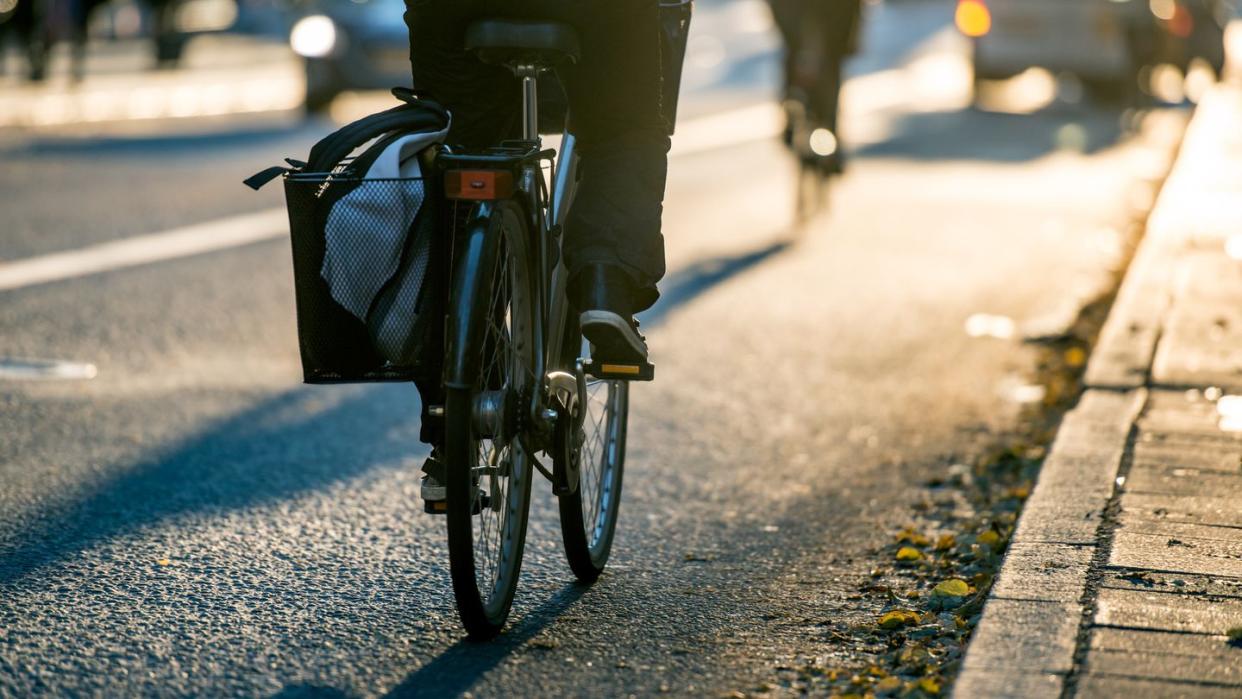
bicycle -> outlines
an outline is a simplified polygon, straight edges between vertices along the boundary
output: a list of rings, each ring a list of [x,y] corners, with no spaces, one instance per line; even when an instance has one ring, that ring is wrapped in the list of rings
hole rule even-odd
[[[773,14],[786,39],[788,53],[785,63],[787,86],[783,104],[786,120],[783,139],[797,162],[794,210],[796,225],[803,226],[827,207],[828,199],[828,184],[833,176],[841,174],[842,156],[836,132],[836,110],[841,82],[843,54],[832,43],[837,32],[829,30],[828,19],[819,15],[804,16],[805,3],[788,4],[773,2]],[[822,94],[828,87],[822,83],[825,76],[834,79],[831,95]],[[830,113],[817,113],[817,107],[823,109],[824,97],[830,97]],[[848,33],[857,33],[854,25]]]
[[[523,92],[523,137],[479,152],[456,153],[445,147],[435,157],[447,200],[456,205],[446,341],[445,402],[430,412],[443,417],[446,501],[450,570],[460,618],[471,638],[484,639],[497,635],[509,615],[521,567],[534,471],[549,478],[558,501],[564,548],[571,570],[584,584],[597,580],[609,558],[617,521],[624,468],[630,381],[651,379],[652,365],[594,364],[585,357],[583,339],[566,297],[567,273],[560,254],[561,230],[575,193],[577,157],[573,132],[566,130],[558,153],[543,148],[539,133],[537,79],[563,62],[576,60],[579,49],[575,31],[561,23],[481,20],[468,27],[465,45],[485,61],[506,66],[521,80]],[[536,458],[539,452],[551,456],[551,471]]]

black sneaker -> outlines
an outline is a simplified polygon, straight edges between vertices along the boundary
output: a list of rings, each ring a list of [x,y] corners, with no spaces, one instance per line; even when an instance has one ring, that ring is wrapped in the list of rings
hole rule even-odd
[[[595,265],[584,270],[575,278],[574,293],[582,333],[592,345],[592,360],[596,363],[638,364],[647,362],[648,349],[644,338],[638,330],[638,323],[633,317],[633,283],[623,271],[604,265]]]

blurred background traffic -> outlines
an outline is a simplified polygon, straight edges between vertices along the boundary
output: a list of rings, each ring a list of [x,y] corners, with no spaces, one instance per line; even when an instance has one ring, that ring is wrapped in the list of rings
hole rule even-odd
[[[409,84],[408,43],[401,0],[0,0],[0,127],[26,126],[298,109],[314,114],[328,111],[337,97]],[[1226,42],[1240,38],[1228,25],[1237,14],[1232,0],[959,0],[944,5],[966,46],[972,70],[972,92],[979,107],[1004,109],[1006,81],[1020,80],[1019,92],[1031,93],[1033,84],[1055,80],[1060,97],[1132,105],[1148,100],[1176,103],[1194,99],[1226,69]],[[700,13],[726,9],[724,33],[696,31],[689,69],[702,71],[753,49],[753,33],[773,24],[759,1],[699,0]],[[825,3],[775,2],[788,13],[824,14],[822,7],[855,5],[855,0]],[[124,92],[123,99],[108,99],[107,91],[91,90],[92,83],[104,83]],[[827,42],[858,41],[838,31]],[[889,0],[894,4],[920,4],[920,0]],[[797,32],[785,31],[785,41],[797,40]],[[116,82],[122,74],[138,82]]]

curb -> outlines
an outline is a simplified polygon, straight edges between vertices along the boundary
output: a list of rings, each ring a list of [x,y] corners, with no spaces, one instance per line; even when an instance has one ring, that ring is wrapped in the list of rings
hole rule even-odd
[[[1096,593],[1092,581],[1109,556],[1109,512],[1116,508],[1121,489],[1119,480],[1138,421],[1149,402],[1149,389],[1206,386],[1242,389],[1242,377],[1237,370],[1236,337],[1217,338],[1222,348],[1176,347],[1168,327],[1208,322],[1213,314],[1183,312],[1190,278],[1211,273],[1204,264],[1219,263],[1220,249],[1230,233],[1242,231],[1242,213],[1237,212],[1236,193],[1212,183],[1223,173],[1238,169],[1221,143],[1242,96],[1236,89],[1221,85],[1206,96],[1188,126],[1176,160],[1148,220],[1147,231],[1128,270],[1087,367],[1084,392],[1077,406],[1066,415],[1025,507],[966,654],[953,692],[955,697],[1061,697],[1072,693],[1083,649],[1083,629],[1094,620]],[[1179,328],[1177,337],[1212,337],[1211,328]],[[1229,288],[1199,306],[1239,299],[1238,289]],[[1214,248],[1209,260],[1196,258],[1196,249]]]

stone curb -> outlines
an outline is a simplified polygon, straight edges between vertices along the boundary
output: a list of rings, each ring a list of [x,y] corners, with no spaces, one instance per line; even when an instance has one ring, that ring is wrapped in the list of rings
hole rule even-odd
[[[1206,386],[1242,389],[1242,376],[1235,370],[1242,339],[1195,326],[1208,322],[1229,327],[1217,314],[1187,313],[1182,308],[1225,307],[1227,298],[1242,298],[1242,288],[1220,291],[1209,271],[1229,233],[1242,231],[1242,218],[1236,198],[1227,206],[1228,189],[1214,185],[1223,172],[1237,173],[1242,154],[1221,148],[1223,130],[1236,128],[1230,117],[1241,112],[1242,91],[1222,86],[1207,94],[1188,127],[1176,161],[1150,215],[1146,234],[1127,272],[1086,371],[1086,390],[1077,406],[1065,416],[1033,492],[1025,506],[953,689],[955,697],[1061,698],[1080,649],[1083,616],[1099,601],[1087,589],[1093,565],[1102,555],[1104,514],[1117,496],[1118,480],[1130,436],[1149,399],[1148,388]],[[1191,339],[1170,350],[1169,324],[1178,322],[1185,326],[1176,336]],[[1210,248],[1215,253],[1206,260],[1196,258],[1195,248]],[[1209,337],[1221,342],[1218,350],[1206,344]]]

